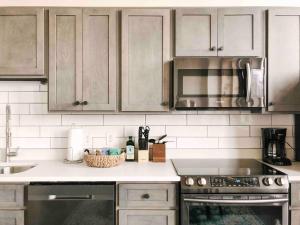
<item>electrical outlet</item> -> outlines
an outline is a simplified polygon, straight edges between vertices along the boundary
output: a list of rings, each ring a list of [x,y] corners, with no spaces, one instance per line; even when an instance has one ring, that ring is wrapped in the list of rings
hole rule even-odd
[[[112,147],[113,141],[113,134],[109,133],[107,133],[106,136],[106,141],[107,147]]]

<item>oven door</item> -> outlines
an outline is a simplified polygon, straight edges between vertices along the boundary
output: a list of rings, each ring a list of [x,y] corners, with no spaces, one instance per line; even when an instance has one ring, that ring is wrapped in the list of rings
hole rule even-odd
[[[187,57],[185,58],[175,58],[174,63],[174,100],[176,109],[219,108],[260,108],[265,106],[264,96],[265,86],[265,59],[261,58],[193,58]]]
[[[255,225],[288,225],[288,195],[272,199],[262,199],[261,196],[254,197],[249,200],[249,196],[242,196],[222,195],[221,199],[216,199],[220,197],[209,197],[206,195],[201,196],[199,195],[183,195],[181,199],[181,225]]]

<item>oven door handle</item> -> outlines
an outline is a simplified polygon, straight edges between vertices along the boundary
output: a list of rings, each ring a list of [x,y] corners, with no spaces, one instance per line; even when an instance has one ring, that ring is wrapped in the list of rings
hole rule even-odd
[[[198,199],[184,198],[183,200],[186,202],[206,203],[226,204],[266,204],[279,203],[283,203],[288,202],[288,200],[287,198],[277,199],[272,199],[254,200],[224,200],[206,199]]]
[[[49,195],[48,198],[48,200],[91,200],[95,199],[95,196],[94,195],[90,195],[74,196],[65,196],[53,195]]]
[[[246,69],[247,83],[246,98],[246,102],[248,103],[250,102],[251,86],[251,71],[250,64],[248,61],[246,64]]]

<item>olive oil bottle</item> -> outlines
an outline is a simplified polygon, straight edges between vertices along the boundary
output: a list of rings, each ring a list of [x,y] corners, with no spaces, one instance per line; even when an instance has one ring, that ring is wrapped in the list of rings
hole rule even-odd
[[[126,143],[126,161],[135,161],[135,144],[132,138],[132,136],[129,136],[129,140]]]

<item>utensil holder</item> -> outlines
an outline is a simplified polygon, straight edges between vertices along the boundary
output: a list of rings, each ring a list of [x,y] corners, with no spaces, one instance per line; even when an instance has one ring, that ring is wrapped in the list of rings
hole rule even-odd
[[[166,157],[165,144],[153,144],[152,146],[151,157],[153,162],[164,162],[166,161]]]

